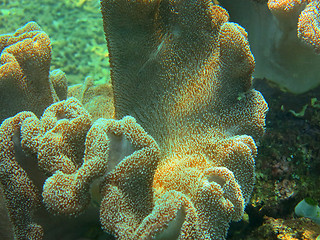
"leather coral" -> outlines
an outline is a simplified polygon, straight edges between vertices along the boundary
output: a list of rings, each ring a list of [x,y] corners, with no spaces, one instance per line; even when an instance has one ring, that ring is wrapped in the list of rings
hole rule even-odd
[[[119,191],[112,183],[104,193],[107,200],[111,196],[118,201],[104,200],[102,206],[101,221],[105,229],[113,234],[119,239],[177,239],[225,239],[229,221],[241,219],[245,205],[249,199],[254,184],[254,158],[256,154],[256,146],[252,137],[256,138],[264,132],[264,118],[268,107],[261,94],[250,87],[254,68],[254,60],[249,48],[246,31],[237,24],[228,22],[228,14],[224,9],[208,1],[151,1],[103,0],[102,11],[110,55],[111,75],[114,93],[115,115],[118,120],[127,115],[133,116],[137,121],[159,144],[161,157],[153,179],[153,197],[152,202],[146,198],[146,206],[154,206],[148,210],[141,208],[141,198],[128,198],[131,194],[124,190]],[[133,190],[138,187],[132,184]],[[114,202],[121,202],[118,206]]]
[[[232,19],[243,26],[248,31],[250,46],[255,58],[256,64],[254,75],[255,78],[265,78],[275,83],[284,91],[288,91],[297,94],[302,94],[319,86],[320,81],[316,70],[320,63],[320,57],[319,53],[320,45],[319,39],[320,29],[319,15],[320,3],[316,0],[271,0],[267,1],[247,0],[220,0],[220,4],[227,9]]]
[[[74,97],[51,104],[44,112],[41,118],[33,113],[25,111],[5,120],[0,127],[0,177],[1,187],[16,238],[21,239],[60,239],[63,235],[70,239],[83,237],[88,220],[98,221],[98,210],[103,230],[118,239],[225,239],[230,220],[239,221],[251,194],[254,182],[254,160],[257,150],[254,140],[264,133],[265,117],[268,107],[262,95],[251,87],[254,59],[250,51],[245,30],[239,25],[229,22],[226,10],[208,0],[184,0],[180,1],[160,0],[102,0],[102,11],[110,58],[115,119],[99,119],[93,123],[91,116]],[[62,216],[71,216],[74,222],[70,222]]]
[[[50,73],[51,53],[51,44],[48,35],[42,31],[39,25],[34,22],[30,22],[12,34],[0,35],[0,113],[0,122],[7,118],[12,116],[21,111],[33,111],[36,115],[40,117],[46,107],[55,102],[65,99],[67,90],[67,86],[66,77],[63,72],[57,70]]]

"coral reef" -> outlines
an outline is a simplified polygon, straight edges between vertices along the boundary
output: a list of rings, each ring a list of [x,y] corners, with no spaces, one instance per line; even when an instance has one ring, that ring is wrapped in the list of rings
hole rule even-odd
[[[39,117],[46,107],[53,103],[58,101],[60,97],[66,97],[67,88],[65,75],[61,72],[49,75],[49,71],[51,59],[51,47],[49,38],[40,28],[35,22],[30,22],[23,27],[17,30],[14,34],[0,35],[0,51],[1,55],[0,62],[0,118],[1,123],[4,119],[14,115],[21,111],[32,111]],[[54,86],[56,86],[59,93],[59,97],[56,93]]]
[[[1,174],[1,184],[5,197],[11,221],[14,227],[15,237],[18,239],[42,239],[43,231],[42,227],[33,222],[32,217],[33,213],[40,204],[41,200],[41,196],[40,192],[45,179],[44,172],[40,171],[37,166],[37,159],[32,156],[26,155],[23,151],[28,151],[32,153],[38,151],[39,167],[43,169],[47,172],[52,172],[59,169],[66,168],[72,168],[72,162],[68,160],[67,156],[73,155],[68,147],[64,148],[69,139],[60,143],[60,138],[55,136],[60,134],[57,129],[61,129],[67,124],[62,121],[55,127],[55,120],[57,121],[60,114],[71,114],[68,112],[63,112],[58,108],[65,107],[64,102],[60,102],[51,106],[43,116],[40,122],[36,116],[30,112],[22,112],[11,118],[6,119],[1,126],[1,160],[0,164]],[[32,238],[30,234],[37,237]],[[73,137],[79,137],[78,134]],[[53,131],[49,131],[54,127]],[[81,141],[80,137],[77,141]],[[50,158],[46,158],[51,154]],[[89,117],[89,124],[91,119]]]
[[[271,217],[265,217],[263,226],[259,230],[255,231],[252,235],[248,236],[248,240],[254,239],[259,240],[271,239],[282,240],[286,239],[295,240],[309,240],[316,239],[320,234],[320,227],[313,223],[308,219],[304,218],[300,219],[289,220],[279,219],[275,219]]]
[[[319,39],[320,34],[319,21],[319,17],[320,5],[318,1],[314,0],[304,0],[300,1],[290,0],[268,0],[268,7],[272,13],[277,18],[282,29],[291,28],[297,28],[297,36],[303,40],[306,43],[313,47],[316,52],[319,53],[320,44]],[[297,26],[291,24],[296,22],[298,16],[298,22]]]
[[[254,73],[254,77],[259,78],[265,78],[277,84],[283,90],[298,94],[304,93],[318,86],[320,82],[316,69],[320,63],[319,46],[319,1],[305,0],[300,1],[290,0],[269,0],[268,3],[249,0],[241,0],[233,1],[221,0],[221,5],[228,10],[232,20],[238,23],[245,28],[248,33],[251,48],[256,61],[256,68]]]
[[[79,84],[68,87],[68,97],[73,97],[77,98],[88,111],[91,115],[93,120],[94,121],[100,118],[113,118],[114,114],[113,95],[112,87],[110,83],[97,84],[92,78],[88,77],[85,80],[83,84]]]
[[[122,1],[102,1],[102,10],[106,35],[110,54],[111,76],[114,92],[115,116],[119,119],[127,115],[135,117],[137,121],[159,144],[162,157],[153,180],[155,208],[147,218],[140,218],[146,214],[140,210],[132,210],[128,213],[127,207],[116,206],[114,211],[124,213],[114,220],[114,226],[106,225],[105,228],[121,239],[136,239],[141,236],[155,236],[160,238],[166,234],[171,225],[177,225],[179,239],[224,239],[230,220],[240,220],[253,187],[254,177],[254,162],[253,158],[256,154],[256,147],[253,139],[245,134],[257,137],[263,133],[264,121],[267,105],[259,92],[250,89],[254,62],[246,37],[246,33],[239,25],[228,22],[228,14],[224,9],[207,1],[182,1],[178,2],[156,1]],[[131,226],[123,227],[122,218],[125,216],[135,222]],[[133,206],[138,205],[139,201],[134,201]],[[119,197],[119,202],[125,201]],[[128,237],[128,232],[134,235]],[[161,216],[160,211],[165,214]]]
[[[4,197],[6,215],[10,218],[12,229],[7,235],[13,234],[16,239],[76,239],[87,236],[88,228],[99,221],[98,211],[102,228],[106,233],[98,232],[94,238],[140,239],[225,239],[231,221],[240,221],[253,189],[255,164],[257,149],[254,139],[258,138],[264,133],[265,117],[268,107],[261,93],[251,88],[254,63],[245,31],[241,26],[228,21],[229,16],[223,8],[206,0],[160,1],[103,0],[101,9],[110,56],[113,95],[108,87],[95,87],[88,79],[84,86],[71,88],[68,95],[78,97],[88,109],[99,95],[100,89],[108,89],[100,106],[102,110],[93,110],[96,119],[103,110],[115,119],[99,119],[93,122],[91,114],[73,97],[57,102],[59,97],[66,97],[65,75],[60,71],[49,72],[50,60],[46,65],[45,72],[56,99],[51,102],[40,101],[43,105],[35,110],[26,108],[20,103],[16,103],[21,112],[3,121],[0,127],[0,201]],[[42,73],[37,64],[43,60],[42,55],[33,54],[26,68]],[[30,89],[28,93],[39,95],[38,99],[49,95],[42,88],[35,93]],[[24,52],[24,48],[17,48],[17,56]],[[34,31],[27,31],[25,35],[32,35]],[[51,52],[42,50],[46,57]]]
[[[320,197],[320,190],[318,186],[320,179],[319,175],[320,163],[320,150],[319,146],[320,136],[320,110],[317,99],[320,99],[320,87],[299,96],[291,93],[284,93],[275,86],[267,84],[264,80],[255,80],[254,87],[262,93],[268,103],[270,110],[266,119],[266,134],[258,141],[259,153],[256,159],[256,181],[252,196],[246,208],[246,212],[248,215],[247,221],[243,221],[239,223],[231,224],[228,234],[228,239],[233,240],[262,239],[267,240],[276,239],[277,232],[277,228],[271,229],[267,223],[267,218],[271,218],[278,222],[278,226],[285,232],[285,227],[287,222],[291,222],[301,226],[295,234],[296,239],[313,239],[320,234],[319,230],[312,230],[316,234],[306,235],[302,238],[302,232],[307,231],[311,231],[314,225],[307,221],[298,219],[294,214],[295,206],[302,200],[309,197],[319,201]],[[287,228],[289,234],[291,227]]]

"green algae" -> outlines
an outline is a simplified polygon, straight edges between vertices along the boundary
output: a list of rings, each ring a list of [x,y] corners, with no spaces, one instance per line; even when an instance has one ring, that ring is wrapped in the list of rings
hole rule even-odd
[[[66,73],[70,85],[81,83],[89,76],[95,80],[102,82],[108,82],[110,77],[109,70],[108,52],[104,35],[103,28],[102,19],[100,11],[100,4],[98,0],[65,0],[61,1],[51,0],[36,1],[30,0],[0,1],[0,34],[10,33],[21,27],[29,21],[36,21],[49,36],[53,47],[52,55],[51,70],[60,69]]]

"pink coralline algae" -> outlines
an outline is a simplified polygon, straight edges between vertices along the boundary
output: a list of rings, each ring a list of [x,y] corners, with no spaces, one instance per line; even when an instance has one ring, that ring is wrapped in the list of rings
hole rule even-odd
[[[205,0],[191,1],[103,0],[101,9],[110,56],[114,110],[114,119],[101,118],[93,122],[92,117],[76,98],[48,104],[41,117],[26,110],[4,120],[0,128],[0,193],[5,200],[7,213],[11,221],[13,235],[17,239],[77,239],[86,236],[87,221],[100,222],[105,233],[117,239],[225,239],[230,221],[240,221],[254,185],[254,158],[258,152],[254,140],[264,133],[265,117],[268,107],[262,95],[251,87],[255,62],[250,50],[245,30],[237,24],[228,21],[228,13],[221,7]],[[63,92],[63,83],[55,86]]]

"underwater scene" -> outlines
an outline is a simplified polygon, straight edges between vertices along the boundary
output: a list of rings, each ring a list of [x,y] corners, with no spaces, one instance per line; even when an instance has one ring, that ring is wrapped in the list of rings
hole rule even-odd
[[[33,0],[0,0],[0,240],[175,240],[320,240],[320,0]]]

